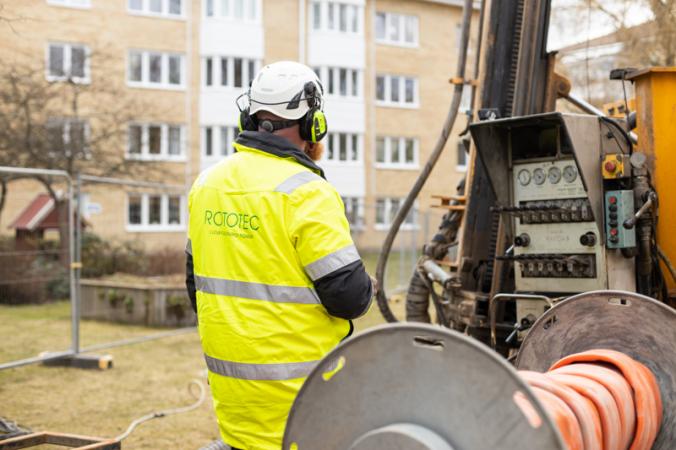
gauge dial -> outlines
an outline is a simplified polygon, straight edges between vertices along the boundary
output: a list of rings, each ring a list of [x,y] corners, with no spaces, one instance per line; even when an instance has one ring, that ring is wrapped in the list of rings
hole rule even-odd
[[[541,185],[545,182],[546,178],[546,175],[543,169],[539,168],[536,168],[533,172],[533,180],[537,185]]]
[[[531,176],[530,172],[526,169],[522,169],[518,174],[518,179],[521,185],[525,186],[529,184],[531,180]]]
[[[548,178],[551,184],[556,184],[560,182],[562,176],[561,171],[558,167],[554,166],[549,169],[548,174]]]
[[[571,165],[568,165],[564,167],[563,171],[563,175],[564,179],[567,183],[571,183],[575,181],[577,177],[577,168]]]

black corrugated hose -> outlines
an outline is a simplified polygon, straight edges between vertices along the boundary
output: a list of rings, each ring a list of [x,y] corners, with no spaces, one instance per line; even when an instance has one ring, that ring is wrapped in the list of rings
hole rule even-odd
[[[440,135],[436,143],[433,151],[395,218],[383,244],[376,270],[376,278],[380,287],[376,295],[377,302],[382,315],[389,322],[397,322],[396,318],[390,309],[385,291],[384,277],[388,258],[394,241],[403,222],[437,162],[447,142],[457,116],[464,88],[464,84],[455,84],[451,104]],[[463,18],[460,43],[456,73],[457,78],[464,79],[473,7],[473,0],[465,0],[463,8]]]

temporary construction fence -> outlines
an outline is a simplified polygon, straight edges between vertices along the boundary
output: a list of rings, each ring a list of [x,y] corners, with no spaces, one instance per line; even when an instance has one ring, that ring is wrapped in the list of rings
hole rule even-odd
[[[82,213],[85,196],[84,189],[91,186],[116,187],[122,190],[134,190],[153,194],[184,195],[187,189],[186,185],[147,182],[79,174],[73,179],[64,171],[0,167],[0,174],[28,177],[51,177],[63,180],[66,192],[62,200],[63,207],[67,212],[59,216],[64,222],[60,248],[51,247],[37,250],[0,249],[0,263],[3,257],[18,256],[16,252],[25,252],[26,256],[39,252],[42,259],[63,260],[62,269],[54,271],[43,281],[56,282],[68,279],[68,295],[71,307],[70,318],[71,328],[69,349],[65,350],[6,362],[0,360],[0,370],[35,363],[45,362],[55,359],[72,358],[80,354],[193,331],[194,327],[185,327],[124,340],[111,342],[100,342],[93,346],[82,347],[80,331],[80,321],[83,314],[83,284],[87,290],[98,283],[82,282],[83,217]],[[404,228],[395,242],[388,266],[386,277],[386,288],[388,292],[401,292],[406,289],[421,252],[422,243],[427,242],[437,220],[436,214],[428,210],[415,213],[410,223]],[[368,217],[369,227],[384,235],[387,230],[387,217],[393,216],[396,208],[390,203],[384,212],[382,202],[362,206],[362,212],[358,218],[348,216],[353,224],[353,233],[368,269],[373,275],[379,254],[378,244],[372,245],[373,239],[360,233],[368,232],[363,225],[364,217]],[[24,276],[3,280],[0,276],[0,294],[3,285],[24,283],[33,284],[38,281],[37,277],[28,277]],[[136,294],[124,294],[124,301],[133,301]],[[115,287],[116,295],[122,290]],[[119,300],[111,297],[111,303]],[[162,298],[166,299],[169,294],[165,293]],[[183,288],[175,286],[175,291]]]
[[[180,328],[113,342],[103,342],[87,347],[81,346],[80,323],[82,312],[82,251],[83,229],[82,207],[83,203],[83,187],[89,185],[116,186],[123,189],[128,188],[141,189],[162,193],[184,193],[187,186],[137,181],[78,174],[74,179],[66,171],[25,168],[0,167],[0,175],[25,178],[30,177],[48,177],[62,180],[66,187],[66,192],[61,201],[66,212],[60,215],[61,220],[66,221],[65,226],[56,225],[68,231],[60,234],[60,248],[50,248],[46,250],[35,250],[11,248],[3,251],[0,247],[0,259],[10,257],[44,257],[49,256],[63,259],[65,270],[61,272],[55,270],[52,275],[42,280],[34,276],[12,276],[8,279],[0,279],[0,288],[21,283],[34,284],[38,281],[55,281],[62,280],[67,272],[68,286],[68,296],[70,300],[70,319],[71,329],[69,349],[55,352],[48,348],[38,356],[4,362],[0,361],[0,370],[36,363],[44,363],[77,358],[81,354],[194,331],[194,326]],[[63,242],[65,236],[67,246]],[[31,217],[35,219],[35,213]]]

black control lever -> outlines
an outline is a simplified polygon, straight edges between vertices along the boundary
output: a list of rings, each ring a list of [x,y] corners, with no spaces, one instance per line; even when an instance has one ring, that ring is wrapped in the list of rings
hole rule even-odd
[[[657,195],[654,191],[650,191],[647,195],[647,199],[641,207],[635,214],[635,215],[628,219],[623,222],[623,227],[628,230],[634,228],[637,222],[646,211],[651,208],[657,201]]]

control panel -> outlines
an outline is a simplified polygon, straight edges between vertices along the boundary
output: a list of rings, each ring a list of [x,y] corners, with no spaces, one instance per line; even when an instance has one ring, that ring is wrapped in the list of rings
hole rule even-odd
[[[624,221],[631,218],[634,214],[634,195],[632,190],[617,190],[615,191],[605,191],[605,211],[606,243],[607,247],[613,249],[630,248],[636,246],[636,234],[634,228],[626,229],[623,225]]]
[[[545,161],[514,163],[512,173],[513,198],[510,206],[496,208],[500,213],[512,215],[514,222],[514,254],[507,258],[514,261],[516,286],[518,291],[549,292],[573,292],[604,288],[605,274],[599,269],[603,264],[602,238],[594,217],[594,213],[580,176],[575,158],[558,157]]]

